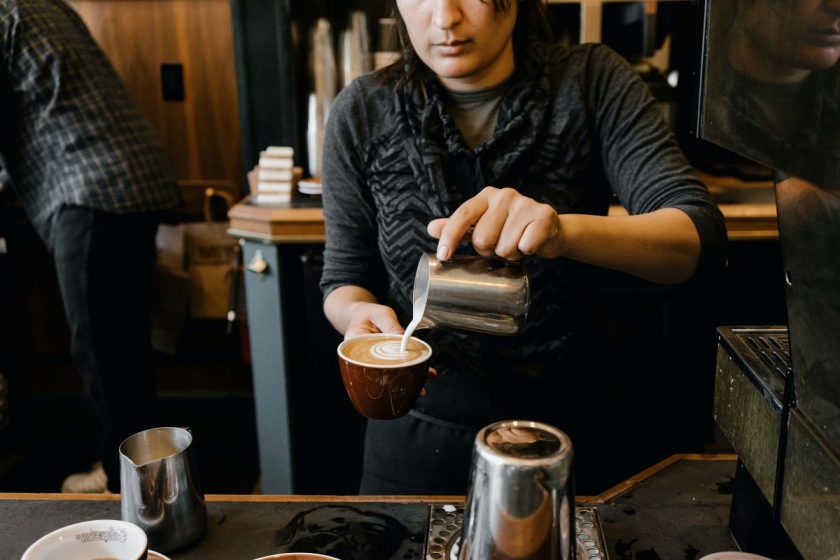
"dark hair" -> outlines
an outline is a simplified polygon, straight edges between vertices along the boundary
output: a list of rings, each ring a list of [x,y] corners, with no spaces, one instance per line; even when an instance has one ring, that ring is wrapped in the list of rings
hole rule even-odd
[[[389,8],[396,21],[397,37],[397,44],[400,49],[400,58],[382,71],[380,75],[383,82],[394,85],[398,89],[414,86],[422,89],[425,80],[429,75],[430,71],[416,53],[410,41],[405,23],[396,5],[396,0],[388,0]],[[553,35],[546,11],[545,0],[482,0],[482,2],[491,2],[497,12],[505,13],[510,7],[512,2],[519,2],[517,18],[513,32],[514,49],[522,48],[526,42],[527,36],[532,35],[541,40],[548,42],[553,41]]]

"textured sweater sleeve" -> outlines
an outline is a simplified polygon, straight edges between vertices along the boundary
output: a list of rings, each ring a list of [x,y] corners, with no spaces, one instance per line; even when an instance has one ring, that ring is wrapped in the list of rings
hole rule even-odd
[[[678,208],[689,216],[697,229],[701,242],[701,255],[697,274],[715,273],[722,268],[725,257],[726,232],[722,215],[702,182],[693,175],[689,166],[661,115],[659,105],[635,70],[615,52],[604,46],[597,46],[592,49],[587,74],[590,110],[593,115],[595,137],[600,144],[604,173],[614,192],[630,214],[646,213],[663,208]]]
[[[333,105],[326,127],[323,154],[323,207],[326,232],[326,243],[324,255],[324,268],[320,284],[324,297],[340,286],[347,285],[357,285],[373,291],[378,282],[373,276],[379,261],[376,230],[376,210],[365,180],[365,158],[364,151],[369,130],[367,109],[362,88],[358,80],[340,92]]]

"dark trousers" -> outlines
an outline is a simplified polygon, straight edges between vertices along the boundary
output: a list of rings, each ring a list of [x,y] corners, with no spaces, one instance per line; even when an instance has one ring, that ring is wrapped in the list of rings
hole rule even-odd
[[[392,420],[367,420],[360,494],[462,495],[467,493],[475,438],[481,428],[496,421],[515,419],[533,420],[548,423],[566,432],[571,439],[574,451],[575,492],[582,495],[596,495],[641,470],[627,467],[623,440],[630,441],[625,425],[619,424],[607,397],[608,388],[601,389],[597,401],[603,408],[595,407],[592,400],[580,397],[586,385],[599,386],[593,377],[582,374],[578,380],[571,374],[567,380],[525,379],[501,385],[501,390],[482,394],[481,386],[491,384],[486,381],[465,382],[439,377],[427,383],[427,394],[408,415]],[[445,390],[461,401],[456,411],[453,407],[429,410],[432,399]],[[452,422],[453,414],[460,414],[468,423]],[[419,406],[427,407],[424,412],[418,411]]]
[[[463,495],[468,493],[472,455],[477,429],[473,430],[463,427],[448,426],[438,419],[420,417],[410,414],[394,420],[369,420],[366,433],[360,495]],[[570,428],[567,422],[549,422],[564,431],[571,437],[574,450],[575,492],[581,495],[597,495],[639,471],[623,469],[624,458],[617,442],[613,440],[611,449],[605,437],[621,427],[600,425],[598,430],[581,425]],[[520,419],[541,419],[523,414]]]
[[[85,397],[92,408],[99,431],[98,436],[102,460],[112,491],[119,491],[119,463],[118,446],[123,439],[136,432],[154,426],[155,381],[150,336],[150,279],[155,257],[155,238],[158,216],[154,213],[112,214],[82,207],[68,206],[61,209],[54,223],[54,255],[59,284],[71,335],[71,354],[82,377]]]

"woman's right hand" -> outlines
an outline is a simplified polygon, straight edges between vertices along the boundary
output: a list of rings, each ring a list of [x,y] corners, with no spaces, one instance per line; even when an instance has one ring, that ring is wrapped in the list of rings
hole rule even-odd
[[[387,306],[376,303],[359,301],[350,305],[346,310],[348,321],[344,336],[345,340],[361,335],[380,332],[384,333],[403,334],[405,330],[400,324],[393,309]]]

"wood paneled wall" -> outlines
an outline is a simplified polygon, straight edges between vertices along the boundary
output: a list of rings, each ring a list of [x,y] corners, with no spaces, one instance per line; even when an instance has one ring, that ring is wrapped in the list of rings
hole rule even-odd
[[[93,36],[108,56],[143,111],[156,128],[171,160],[178,179],[184,181],[205,180],[231,182],[239,193],[242,175],[236,81],[230,0],[68,0],[84,20]],[[183,64],[184,101],[164,101],[162,94],[160,68],[163,63]]]

